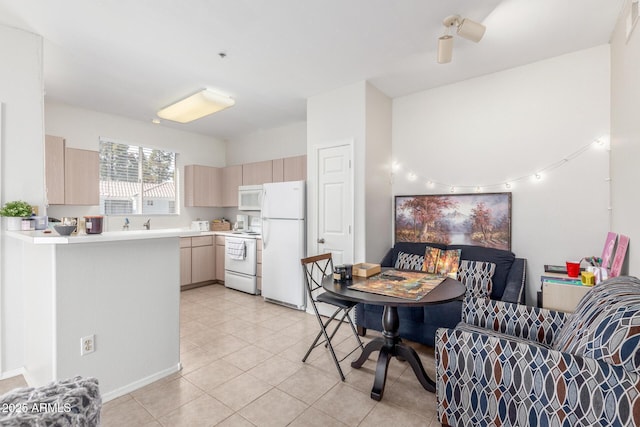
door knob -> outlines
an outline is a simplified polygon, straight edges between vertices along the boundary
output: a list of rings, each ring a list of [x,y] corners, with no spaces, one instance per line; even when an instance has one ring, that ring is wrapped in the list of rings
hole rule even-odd
[[[325,239],[323,238],[319,238],[318,240],[317,238],[317,243],[322,244],[326,243],[325,242]]]

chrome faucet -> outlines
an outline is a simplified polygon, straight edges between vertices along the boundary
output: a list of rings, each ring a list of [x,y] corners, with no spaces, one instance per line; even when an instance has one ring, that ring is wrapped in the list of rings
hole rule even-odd
[[[127,231],[129,228],[129,226],[130,222],[128,218],[125,218],[125,221],[123,227],[123,231]]]
[[[148,219],[143,225],[143,226],[146,230],[150,230],[150,219]]]

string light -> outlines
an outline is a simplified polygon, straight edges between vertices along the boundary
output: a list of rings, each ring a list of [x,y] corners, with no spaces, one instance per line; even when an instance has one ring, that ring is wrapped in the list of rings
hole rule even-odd
[[[599,149],[607,146],[607,142],[608,136],[603,136],[596,139],[563,158],[542,168],[538,169],[536,173],[529,173],[516,178],[490,184],[474,185],[453,185],[449,183],[441,182],[430,179],[425,180],[425,185],[431,189],[437,186],[441,187],[448,188],[451,193],[461,190],[480,192],[487,189],[494,188],[499,188],[512,189],[515,183],[526,180],[530,180],[533,182],[539,182],[543,180],[544,175],[554,170],[563,166],[569,162],[575,159],[584,153],[590,148],[594,147]],[[408,181],[415,181],[420,177],[413,172],[407,175]],[[398,168],[398,162],[392,163],[392,169]]]

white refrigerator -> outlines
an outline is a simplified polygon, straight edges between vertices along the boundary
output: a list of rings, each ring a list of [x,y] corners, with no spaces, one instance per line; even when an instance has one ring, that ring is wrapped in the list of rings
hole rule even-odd
[[[306,233],[305,214],[306,208],[305,181],[292,181],[277,183],[265,183],[263,188],[261,214],[262,226],[262,288],[261,292],[264,299],[302,310],[306,310],[306,290],[304,282],[304,275],[300,261],[306,255]]]

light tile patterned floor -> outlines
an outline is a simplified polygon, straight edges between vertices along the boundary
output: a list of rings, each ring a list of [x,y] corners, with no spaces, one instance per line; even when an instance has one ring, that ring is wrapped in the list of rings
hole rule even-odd
[[[265,302],[262,298],[227,289],[219,284],[181,292],[181,353],[182,371],[103,405],[102,416],[103,426],[302,426],[438,426],[435,410],[435,396],[422,388],[408,365],[393,359],[390,364],[384,397],[379,403],[369,397],[373,381],[377,352],[359,369],[351,369],[350,362],[358,353],[351,356],[341,363],[347,381],[341,382],[328,351],[322,346],[315,348],[306,364],[300,361],[318,330],[317,321],[313,315]],[[338,334],[335,346],[340,357],[346,354],[356,345],[348,327],[342,327]],[[433,350],[426,346],[410,343],[418,352],[429,375],[434,378]],[[25,384],[21,376],[0,382],[0,393]],[[369,332],[366,340],[377,334]]]

